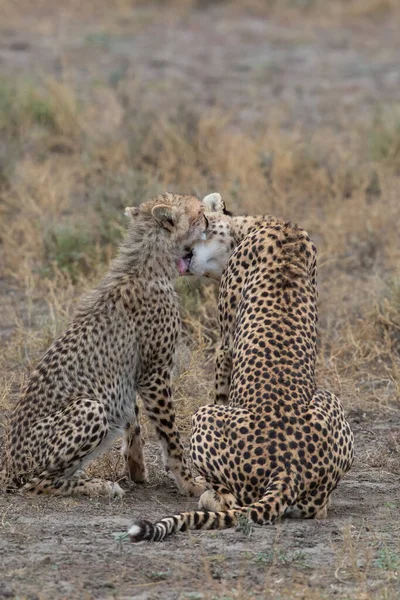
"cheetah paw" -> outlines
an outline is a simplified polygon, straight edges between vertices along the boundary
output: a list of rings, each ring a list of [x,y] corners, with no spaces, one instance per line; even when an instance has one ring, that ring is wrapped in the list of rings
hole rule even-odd
[[[191,480],[186,487],[185,492],[190,496],[200,496],[210,487],[202,476],[198,476]]]
[[[237,500],[233,494],[219,494],[211,489],[207,489],[201,496],[198,503],[198,508],[201,510],[214,511],[216,512],[229,510],[229,509],[238,507]]]
[[[106,483],[106,488],[108,493],[111,498],[115,498],[117,497],[121,498],[125,495],[125,491],[122,489],[118,483],[115,483],[108,481]]]

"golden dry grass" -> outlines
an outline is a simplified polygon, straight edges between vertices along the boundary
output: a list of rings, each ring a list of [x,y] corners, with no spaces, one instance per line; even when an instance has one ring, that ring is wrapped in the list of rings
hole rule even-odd
[[[400,298],[398,226],[400,214],[397,174],[400,162],[400,119],[391,126],[386,117],[342,134],[324,128],[311,134],[303,130],[283,131],[278,122],[265,127],[238,128],[234,118],[211,110],[198,116],[188,113],[142,114],[123,131],[91,137],[87,116],[94,108],[75,102],[77,91],[50,80],[38,91],[3,80],[0,84],[1,111],[0,122],[7,149],[1,175],[1,215],[0,230],[5,281],[16,287],[19,302],[6,302],[2,326],[14,326],[1,361],[5,406],[11,381],[24,376],[40,354],[70,318],[76,298],[91,287],[105,269],[124,230],[123,206],[140,202],[161,189],[203,194],[217,188],[235,212],[263,213],[268,212],[294,220],[309,230],[319,249],[320,324],[319,382],[339,393],[347,408],[388,409],[398,401],[400,381]],[[207,401],[210,393],[211,351],[216,339],[215,285],[179,281],[185,325],[184,348],[177,381],[176,403],[184,423],[196,404]],[[130,106],[123,109],[116,94],[112,102],[129,116]]]
[[[0,226],[5,281],[16,287],[18,302],[5,302],[2,326],[14,326],[0,363],[3,414],[17,396],[19,387],[41,353],[68,322],[78,296],[88,290],[103,274],[124,229],[123,206],[140,202],[160,190],[191,192],[201,195],[217,188],[235,212],[271,213],[295,220],[310,231],[319,248],[320,344],[317,373],[319,382],[339,395],[347,409],[389,411],[398,404],[400,392],[400,298],[398,224],[400,215],[397,172],[400,160],[400,133],[383,119],[341,135],[330,129],[310,134],[303,130],[284,132],[276,122],[267,128],[238,129],[233,118],[212,111],[199,116],[188,114],[141,115],[124,133],[92,139],[84,120],[90,107],[75,104],[76,90],[49,81],[40,91],[14,87],[3,81],[3,95],[11,94],[17,100],[3,117],[3,134],[16,148],[16,156],[3,170],[1,183],[2,215]],[[174,398],[181,427],[188,432],[191,416],[198,405],[211,401],[213,376],[212,355],[217,338],[216,287],[212,282],[179,281],[185,332],[179,357]],[[117,450],[92,467],[99,474],[116,477],[121,465]],[[145,436],[152,436],[152,429],[144,418]],[[66,102],[54,103],[55,93]]]

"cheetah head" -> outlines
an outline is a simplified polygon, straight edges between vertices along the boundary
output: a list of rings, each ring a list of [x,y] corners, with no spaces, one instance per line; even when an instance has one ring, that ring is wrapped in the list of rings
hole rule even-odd
[[[166,193],[155,197],[137,207],[127,207],[124,215],[130,217],[131,221],[129,230],[135,238],[143,239],[153,247],[162,248],[164,252],[175,258],[179,268],[179,260],[195,242],[204,238],[208,224],[203,203],[195,196]]]
[[[205,214],[208,224],[207,231],[203,239],[195,243],[190,253],[182,259],[178,268],[181,275],[190,274],[208,277],[213,279],[220,280],[223,271],[228,261],[228,259],[235,245],[231,229],[231,225],[232,215],[226,208],[224,203],[219,193],[212,193],[203,198],[203,203],[205,210]]]

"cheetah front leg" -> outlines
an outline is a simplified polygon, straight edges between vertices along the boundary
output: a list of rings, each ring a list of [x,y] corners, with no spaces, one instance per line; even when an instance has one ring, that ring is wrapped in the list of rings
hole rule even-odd
[[[163,449],[165,465],[166,469],[172,473],[179,487],[188,495],[200,496],[205,489],[203,481],[198,478],[194,480],[185,457],[183,448],[175,418],[175,413],[171,397],[171,383],[170,374],[164,371],[155,371],[151,378],[148,374],[145,382],[141,382],[138,390],[149,418],[154,424]]]
[[[216,363],[215,370],[215,403],[221,405],[227,405],[229,400],[229,393],[232,363],[232,353],[228,345],[222,342],[216,351],[215,362]]]
[[[331,498],[330,494],[332,490],[325,485],[323,485],[313,491],[313,495],[308,496],[287,509],[284,517],[302,519],[310,519],[323,520],[327,518],[328,510],[331,504]]]
[[[125,460],[127,473],[132,482],[139,483],[145,483],[147,480],[147,470],[143,453],[143,441],[141,435],[141,430],[139,420],[139,408],[136,403],[135,410],[135,419],[133,423],[127,423],[122,450],[122,454]]]
[[[49,495],[59,495],[63,496],[68,495],[74,496],[77,495],[96,496],[105,495],[111,497],[122,497],[125,491],[116,483],[98,478],[76,477],[70,477],[58,476],[50,473],[43,473],[38,477],[24,486],[23,491],[32,493],[36,495],[46,494]]]

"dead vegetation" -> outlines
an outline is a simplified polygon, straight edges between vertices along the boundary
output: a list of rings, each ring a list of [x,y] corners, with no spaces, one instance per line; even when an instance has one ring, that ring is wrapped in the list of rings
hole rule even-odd
[[[92,139],[79,123],[85,119],[85,107],[68,112],[53,103],[54,82],[34,91],[3,80],[0,87],[2,98],[1,130],[8,146],[14,144],[15,156],[6,152],[1,181],[1,232],[4,279],[17,289],[22,302],[9,305],[3,324],[12,324],[1,371],[6,379],[20,367],[22,375],[33,365],[37,357],[70,318],[76,298],[90,288],[105,269],[124,230],[123,207],[128,203],[136,204],[160,190],[180,190],[200,195],[217,188],[235,212],[269,213],[290,218],[308,229],[319,248],[320,326],[319,381],[341,394],[346,405],[353,408],[387,408],[398,402],[400,379],[400,308],[398,224],[400,216],[397,169],[399,164],[400,131],[379,122],[349,132],[345,141],[332,130],[311,135],[306,131],[282,131],[276,122],[260,129],[259,125],[236,129],[232,119],[211,110],[200,115],[181,113],[144,116],[149,126],[144,129],[141,117],[129,121],[127,130],[116,129],[113,137]],[[215,287],[209,284],[180,281],[186,344],[177,382],[176,400],[183,419],[194,407],[187,399],[191,394],[196,402],[208,401],[210,369],[207,361],[216,338]],[[69,140],[68,150],[60,144],[54,146],[54,136]],[[68,97],[74,97],[75,90],[64,89]],[[129,115],[131,107],[123,109]]]

